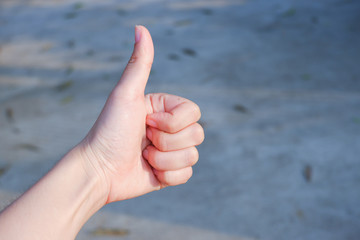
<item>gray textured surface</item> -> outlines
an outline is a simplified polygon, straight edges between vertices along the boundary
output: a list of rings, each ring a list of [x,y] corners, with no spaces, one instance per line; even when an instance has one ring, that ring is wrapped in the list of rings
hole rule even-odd
[[[206,140],[199,148],[201,157],[191,180],[185,185],[149,194],[139,198],[106,206],[86,224],[78,239],[113,239],[109,237],[96,237],[91,234],[98,227],[127,229],[130,233],[122,239],[301,239],[360,239],[360,66],[360,3],[354,0],[301,1],[267,0],[149,1],[87,1],[82,4],[74,1],[0,1],[0,170],[0,208],[40,178],[68,149],[81,140],[95,120],[107,96],[119,77],[132,49],[134,24],[145,24],[154,38],[156,57],[147,92],[167,92],[190,98],[199,104],[203,113],[202,123],[206,132]],[[57,88],[64,81],[72,81],[67,87]]]

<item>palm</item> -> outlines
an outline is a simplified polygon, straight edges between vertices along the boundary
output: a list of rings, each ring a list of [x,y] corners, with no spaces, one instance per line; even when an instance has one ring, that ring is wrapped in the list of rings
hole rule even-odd
[[[146,136],[146,114],[147,114],[144,97],[135,100],[131,99],[128,100],[117,96],[113,93],[109,98],[99,118],[92,131],[96,137],[92,138],[95,143],[92,143],[92,146],[100,146],[102,150],[100,151],[102,156],[98,158],[102,161],[101,166],[106,166],[106,170],[110,187],[108,202],[121,200],[138,196],[154,190],[159,189],[159,183],[153,173],[151,167],[148,163],[142,156],[142,152],[146,146],[150,143]]]

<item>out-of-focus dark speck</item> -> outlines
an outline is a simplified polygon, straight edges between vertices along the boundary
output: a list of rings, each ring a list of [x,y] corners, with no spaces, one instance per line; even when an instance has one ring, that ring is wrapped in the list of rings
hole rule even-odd
[[[205,8],[207,9],[202,9],[201,12],[205,15],[209,15],[207,16],[212,15],[213,15],[213,10],[211,9]]]
[[[174,31],[172,29],[168,29],[165,31],[165,35],[170,36],[174,35]]]
[[[113,55],[115,56],[111,56],[109,59],[109,61],[114,62],[119,62],[123,60],[123,57],[119,55]]]
[[[355,117],[353,120],[354,123],[359,124],[360,124],[360,117]]]
[[[121,8],[118,8],[116,11],[116,12],[119,16],[123,16],[127,15],[127,11]]]
[[[180,59],[179,55],[172,53],[167,56],[167,57],[169,60],[178,61]]]
[[[6,118],[9,122],[13,122],[14,120],[14,113],[12,108],[6,108],[5,110],[5,114]]]
[[[60,102],[63,106],[64,105],[71,103],[73,100],[74,99],[73,96],[67,96],[63,98],[60,100]]]
[[[301,209],[297,209],[299,210],[296,210],[296,216],[300,219],[304,218],[304,213]]]
[[[283,12],[282,16],[285,17],[291,17],[295,15],[296,13],[296,9],[294,8],[289,8],[289,9],[284,12]]]
[[[304,178],[306,181],[307,182],[311,182],[313,173],[312,167],[309,165],[305,165],[304,169],[303,170],[303,174]]]
[[[303,74],[301,76],[302,79],[307,81],[310,80],[311,80],[311,75],[307,73]]]
[[[20,150],[27,150],[33,152],[37,152],[39,151],[39,147],[31,143],[19,143],[21,144],[17,144],[15,147],[15,149]]]
[[[319,18],[317,16],[313,16],[311,17],[311,21],[313,24],[317,24],[319,22]]]
[[[78,2],[74,4],[74,8],[75,10],[79,10],[83,8],[84,6],[85,5],[81,2]]]
[[[91,49],[89,49],[86,53],[87,56],[93,56],[95,53],[95,51]]]
[[[4,166],[1,166],[0,169],[0,177],[8,170],[10,166],[8,165]]]
[[[67,81],[66,81],[62,83],[57,86],[56,85],[56,90],[60,92],[66,90],[72,86],[73,84],[73,80],[69,80]]]
[[[193,24],[193,21],[189,19],[185,19],[183,20],[179,20],[174,22],[174,26],[179,27],[183,27],[188,26]]]
[[[183,54],[193,57],[195,57],[197,55],[196,51],[190,48],[185,48],[182,50]]]
[[[235,111],[243,113],[248,113],[248,107],[247,109],[244,105],[240,104],[235,104],[233,108],[234,108]]]
[[[75,47],[76,44],[75,40],[68,40],[66,44],[68,48],[72,48]]]
[[[72,19],[76,17],[77,15],[77,13],[75,12],[68,12],[70,13],[66,13],[64,17],[66,18],[64,19]]]

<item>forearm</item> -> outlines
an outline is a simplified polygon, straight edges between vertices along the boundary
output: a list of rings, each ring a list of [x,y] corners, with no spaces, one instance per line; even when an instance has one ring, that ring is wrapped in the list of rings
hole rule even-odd
[[[0,235],[2,239],[74,239],[82,226],[91,216],[105,204],[106,200],[106,192],[96,174],[88,170],[85,162],[77,149],[71,151],[51,170],[43,178],[11,205],[0,214]]]

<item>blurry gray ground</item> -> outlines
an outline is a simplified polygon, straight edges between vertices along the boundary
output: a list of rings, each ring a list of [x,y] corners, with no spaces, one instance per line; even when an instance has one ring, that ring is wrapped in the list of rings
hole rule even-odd
[[[70,148],[82,139],[95,120],[107,96],[119,77],[132,50],[134,24],[145,24],[152,34],[156,53],[155,61],[147,92],[167,92],[190,98],[199,104],[203,113],[202,123],[206,132],[206,141],[199,148],[201,156],[192,178],[187,184],[157,192],[135,199],[106,206],[86,224],[78,239],[307,239],[360,239],[360,2],[353,0],[271,0],[144,1],[44,1],[1,0],[0,5],[0,209],[37,180]],[[119,229],[118,236],[108,236],[98,228]]]

